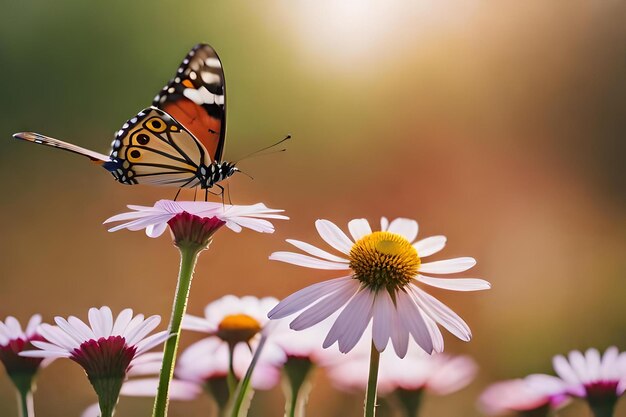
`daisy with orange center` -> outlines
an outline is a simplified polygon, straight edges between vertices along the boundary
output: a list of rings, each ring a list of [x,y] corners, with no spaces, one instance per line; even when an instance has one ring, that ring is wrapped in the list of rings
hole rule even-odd
[[[223,412],[229,396],[233,395],[237,382],[243,378],[253,359],[253,353],[257,349],[262,333],[269,321],[267,317],[268,312],[279,301],[272,297],[258,298],[251,296],[239,297],[227,295],[207,305],[205,309],[205,317],[185,315],[182,328],[210,334],[208,338],[203,339],[193,344],[182,353],[176,374],[179,378],[204,384],[216,401]],[[268,389],[276,385],[280,377],[279,367],[284,361],[284,352],[272,342],[266,344],[254,369],[251,381],[253,388]]]

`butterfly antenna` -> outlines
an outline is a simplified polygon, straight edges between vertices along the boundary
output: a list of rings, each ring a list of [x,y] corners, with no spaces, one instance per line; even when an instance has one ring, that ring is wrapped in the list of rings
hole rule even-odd
[[[254,180],[254,176],[253,178],[251,175],[246,172],[241,170],[242,169],[237,168],[237,172],[239,172],[247,176],[251,179]]]
[[[292,135],[288,135],[283,138],[275,143],[265,147],[246,155],[238,160],[236,163],[237,163],[243,160],[259,154],[264,151],[275,147],[292,138]],[[282,149],[278,151],[277,152],[284,152],[287,149]],[[263,155],[268,155],[276,152],[271,152],[273,153],[268,153]]]

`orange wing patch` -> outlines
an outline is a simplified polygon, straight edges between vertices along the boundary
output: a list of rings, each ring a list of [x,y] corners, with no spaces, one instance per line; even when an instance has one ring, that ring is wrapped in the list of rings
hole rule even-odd
[[[208,151],[209,155],[215,155],[219,144],[222,125],[222,121],[209,115],[202,107],[189,100],[179,100],[165,104],[162,109],[173,117],[196,137],[204,146]]]

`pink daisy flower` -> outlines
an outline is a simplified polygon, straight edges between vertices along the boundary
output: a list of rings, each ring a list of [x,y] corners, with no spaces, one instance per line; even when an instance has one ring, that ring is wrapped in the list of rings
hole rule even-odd
[[[89,311],[89,325],[74,316],[65,319],[61,317],[55,317],[56,326],[42,324],[39,328],[39,332],[48,341],[31,341],[39,350],[21,352],[21,356],[33,358],[69,358],[83,367],[91,384],[98,395],[102,417],[111,417],[117,403],[121,386],[129,371],[143,354],[165,341],[168,337],[167,330],[147,336],[160,324],[160,317],[155,315],[145,319],[142,314],[134,316],[132,309],[125,309],[114,319],[110,308],[105,306],[99,309],[93,307]]]
[[[551,408],[559,407],[565,404],[567,398],[560,384],[544,383],[540,383],[534,382],[528,379],[513,379],[495,383],[489,386],[481,395],[479,399],[479,406],[486,414],[493,415],[506,414],[512,412],[516,412],[525,413],[529,415],[546,416],[549,414]]]
[[[417,240],[418,224],[414,220],[399,218],[390,223],[386,218],[381,218],[381,231],[373,231],[367,219],[354,219],[348,223],[351,239],[335,224],[327,220],[316,220],[316,227],[321,238],[340,254],[334,254],[299,240],[286,241],[306,253],[274,252],[270,259],[310,268],[345,271],[345,276],[309,286],[285,298],[269,314],[270,319],[279,319],[301,312],[290,324],[292,329],[301,330],[313,326],[340,311],[323,343],[325,348],[337,342],[341,353],[347,353],[358,343],[367,327],[372,321],[372,339],[377,350],[382,353],[390,340],[397,355],[403,357],[407,354],[410,335],[426,353],[443,351],[443,338],[437,323],[462,340],[470,341],[471,331],[465,322],[447,306],[426,292],[422,287],[429,286],[457,291],[472,291],[489,289],[491,285],[485,280],[473,278],[440,278],[428,276],[463,272],[474,266],[476,262],[473,258],[465,257],[429,262],[422,261],[445,247],[445,236],[434,236]]]
[[[568,356],[558,355],[553,358],[553,365],[558,377],[540,374],[531,375],[527,377],[535,386],[558,387],[564,392],[572,396],[586,399],[595,414],[604,416],[612,414],[618,400],[624,393],[626,389],[626,352],[621,352],[613,345],[607,349],[602,356],[596,348],[588,349],[584,354],[579,351],[571,351]]]

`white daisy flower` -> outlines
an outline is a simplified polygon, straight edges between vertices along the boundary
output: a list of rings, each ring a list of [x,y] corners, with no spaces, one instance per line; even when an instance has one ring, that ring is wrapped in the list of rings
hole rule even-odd
[[[149,335],[160,323],[160,317],[155,315],[145,319],[142,314],[134,316],[132,309],[123,309],[115,320],[109,307],[89,309],[89,325],[74,316],[67,318],[55,317],[56,326],[42,324],[39,328],[39,332],[48,341],[33,341],[32,344],[40,350],[21,352],[22,356],[34,358],[69,358],[82,366],[99,398],[100,407],[103,417],[112,415],[123,382],[129,371],[143,354],[165,341],[168,337],[168,332],[164,331]]]
[[[532,415],[548,415],[551,408],[559,407],[565,404],[567,400],[565,393],[561,386],[553,384],[539,384],[532,382],[527,379],[513,379],[495,383],[489,386],[481,395],[478,402],[479,407],[488,415],[494,415],[507,414],[513,412],[532,413]]]
[[[409,334],[427,353],[443,351],[443,338],[437,323],[462,340],[469,341],[472,333],[466,323],[448,307],[422,289],[423,285],[458,291],[474,291],[491,288],[486,280],[471,278],[457,278],[449,279],[432,277],[424,274],[446,274],[464,272],[477,264],[473,258],[465,257],[423,263],[422,259],[440,251],[446,244],[445,236],[434,236],[416,241],[419,226],[415,220],[399,218],[389,223],[386,218],[381,218],[381,231],[373,232],[367,219],[353,219],[348,226],[352,239],[329,220],[316,220],[316,227],[322,239],[342,255],[336,255],[299,240],[286,241],[308,254],[275,251],[270,259],[310,268],[347,271],[345,276],[309,286],[287,297],[268,314],[271,319],[280,319],[304,310],[291,323],[291,328],[297,330],[306,329],[324,320],[338,310],[342,309],[323,342],[325,348],[337,342],[341,353],[348,353],[357,343],[372,321],[373,342],[377,350],[383,352],[390,339],[398,356],[405,357],[408,348]]]
[[[122,223],[109,229],[110,232],[126,229],[136,231],[144,229],[149,237],[157,237],[163,234],[171,220],[179,214],[186,213],[202,218],[215,219],[215,224],[211,225],[215,230],[223,225],[236,232],[240,232],[244,227],[262,233],[274,233],[274,227],[268,219],[288,219],[288,217],[279,214],[282,210],[268,208],[262,203],[251,205],[231,205],[214,202],[158,200],[152,207],[147,206],[127,205],[131,212],[123,213],[109,218],[104,223],[118,222]]]
[[[563,392],[576,397],[585,398],[593,409],[602,409],[612,412],[619,398],[626,390],[626,352],[621,352],[613,345],[607,349],[602,356],[596,348],[588,349],[584,354],[579,351],[571,351],[568,356],[558,355],[553,358],[553,365],[558,377],[540,374],[531,375],[526,378],[538,387],[559,387]]]

